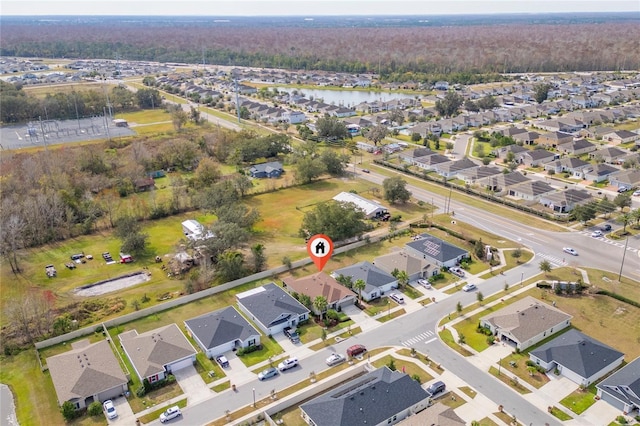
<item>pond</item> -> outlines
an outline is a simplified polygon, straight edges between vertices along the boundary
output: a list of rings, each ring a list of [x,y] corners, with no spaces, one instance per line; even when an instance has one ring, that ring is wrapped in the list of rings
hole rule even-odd
[[[309,99],[319,100],[322,99],[325,103],[335,105],[342,105],[346,107],[354,107],[363,102],[388,101],[396,99],[415,99],[416,95],[378,91],[337,90],[317,89],[300,89],[277,87],[277,91],[291,93],[295,91],[300,94]]]

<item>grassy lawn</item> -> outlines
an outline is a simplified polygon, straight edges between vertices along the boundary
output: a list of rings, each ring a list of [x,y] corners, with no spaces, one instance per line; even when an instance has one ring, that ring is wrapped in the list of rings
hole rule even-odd
[[[378,321],[383,323],[398,317],[405,314],[407,312],[403,309],[402,309],[391,312],[391,315],[384,315],[376,319],[378,320]]]
[[[142,416],[138,418],[142,423],[148,423],[158,419],[161,413],[162,413],[169,407],[167,405],[146,415]],[[187,398],[175,402],[177,403],[171,405],[176,405],[181,408],[185,408],[187,405]]]
[[[314,345],[310,346],[310,349],[317,351],[332,345],[333,342],[337,342],[337,340],[341,339],[345,339],[357,334],[361,333],[362,331],[360,327],[355,327],[348,330],[344,332],[333,338],[325,340],[324,342],[320,342]]]
[[[477,395],[476,391],[467,386],[462,386],[464,387],[460,387],[459,390],[466,394],[468,396],[472,399]]]
[[[232,386],[231,385],[230,381],[225,381],[211,388],[214,392],[218,393],[228,389]]]
[[[456,342],[454,340],[450,330],[446,329],[443,331],[439,332],[440,339],[446,344],[453,349],[465,357],[473,355],[470,351],[462,347]]]
[[[553,416],[557,417],[558,419],[562,421],[571,420],[572,418],[571,416],[565,413],[565,412],[554,406],[552,406],[550,412]]]
[[[315,340],[321,338],[322,334],[323,327],[322,327],[314,321],[308,321],[297,328],[299,334],[301,342],[306,344]],[[328,335],[342,329],[347,329],[353,332],[351,329],[352,325],[353,327],[354,321],[350,319],[344,322],[340,322],[334,326],[329,328],[326,331]]]
[[[506,375],[500,373],[498,369],[494,367],[490,367],[489,372],[490,373],[521,394],[527,394],[531,392],[521,384],[515,381],[511,378]]]
[[[488,417],[485,417],[478,422],[478,426],[500,426]]]
[[[390,362],[393,360],[395,367],[397,371],[403,371],[411,377],[415,375],[420,376],[420,383],[424,383],[434,379],[432,376],[413,362],[408,362],[403,360],[399,360],[390,355],[384,357],[373,362],[374,367],[379,368],[383,366],[389,366]]]
[[[506,425],[513,425],[513,421],[514,417],[507,414],[508,413],[500,412],[495,412],[494,415],[502,421]],[[522,423],[518,422],[516,422],[516,426],[522,426]]]
[[[226,377],[226,375],[220,366],[215,362],[207,358],[203,352],[198,352],[196,355],[196,361],[195,366],[196,370],[206,384],[211,383],[223,377]],[[197,348],[197,344],[193,346]]]
[[[416,351],[415,358],[418,361],[420,361],[432,370],[439,374],[443,374],[444,370],[440,365],[432,362],[428,357],[421,353]],[[397,353],[404,356],[411,356],[411,349],[400,349]]]
[[[547,383],[551,380],[544,374],[537,372],[532,375],[529,372],[527,368],[526,361],[529,359],[528,352],[524,353],[511,354],[500,361],[501,369],[505,369],[518,376],[520,381],[524,381],[538,389]],[[545,339],[545,342],[528,349],[533,350],[551,339]],[[515,362],[515,368],[510,363]]]
[[[569,409],[577,415],[581,414],[594,404],[596,402],[595,398],[596,392],[595,386],[591,386],[586,390],[576,389],[576,390],[561,400],[560,404]]]
[[[451,391],[442,397],[437,399],[436,401],[442,403],[442,404],[454,409],[459,407],[465,404],[466,400],[460,397],[459,395],[452,391]]]

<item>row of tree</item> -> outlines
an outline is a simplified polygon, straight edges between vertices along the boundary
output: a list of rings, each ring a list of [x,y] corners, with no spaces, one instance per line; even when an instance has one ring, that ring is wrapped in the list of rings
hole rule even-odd
[[[142,108],[160,107],[163,102],[159,93],[156,89],[140,89],[135,94],[124,87],[116,86],[102,92],[95,90],[47,93],[44,97],[37,97],[27,94],[23,89],[21,85],[17,85],[0,80],[0,97],[2,97],[2,107],[0,111],[0,123],[23,123],[29,121],[41,119],[46,120],[61,120],[87,117],[100,116],[109,111],[130,111]]]

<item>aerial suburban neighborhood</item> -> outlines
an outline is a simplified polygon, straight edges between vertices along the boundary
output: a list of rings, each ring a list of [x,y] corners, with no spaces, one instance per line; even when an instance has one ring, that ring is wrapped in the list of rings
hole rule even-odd
[[[588,14],[477,14],[415,17],[396,13],[344,16],[307,15],[216,17],[208,9],[197,23],[178,13],[172,20],[142,15],[137,26],[124,15],[44,20],[18,12],[3,17],[0,56],[1,297],[0,424],[142,425],[160,423],[194,425],[545,425],[590,426],[640,424],[640,56],[637,12],[609,9]],[[597,27],[601,31],[592,49],[581,44]],[[580,58],[560,53],[580,45]],[[516,48],[529,40],[529,55]],[[554,36],[540,35],[541,24]]]

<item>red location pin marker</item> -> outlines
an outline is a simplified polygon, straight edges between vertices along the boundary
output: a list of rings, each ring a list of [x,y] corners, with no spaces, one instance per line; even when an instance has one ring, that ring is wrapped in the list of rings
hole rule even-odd
[[[330,258],[334,248],[332,240],[327,236],[323,234],[316,234],[309,239],[307,245],[307,251],[310,257],[321,272],[322,270]]]

